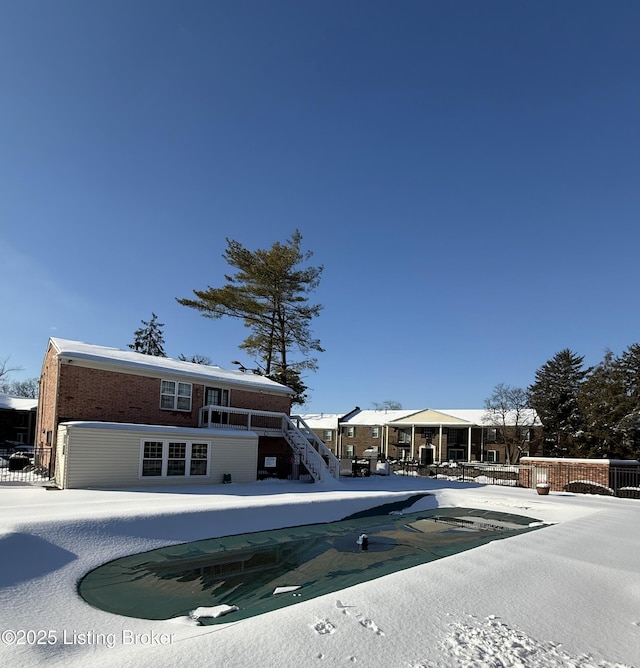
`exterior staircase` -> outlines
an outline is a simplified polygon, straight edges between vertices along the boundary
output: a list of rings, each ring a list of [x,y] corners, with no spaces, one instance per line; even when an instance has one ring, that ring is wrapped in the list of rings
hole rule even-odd
[[[339,461],[321,439],[310,429],[301,416],[285,416],[284,423],[284,436],[294,453],[309,472],[316,483],[332,478],[339,479],[340,466]]]

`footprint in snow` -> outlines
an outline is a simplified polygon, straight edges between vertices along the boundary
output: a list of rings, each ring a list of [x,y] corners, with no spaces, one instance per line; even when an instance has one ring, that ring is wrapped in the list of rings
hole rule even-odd
[[[361,618],[359,621],[362,627],[375,631],[376,635],[383,636],[384,634],[380,628],[370,619],[366,618]]]
[[[328,620],[324,619],[325,620],[321,620],[314,625],[313,628],[317,633],[321,635],[334,633],[336,631],[336,627]]]

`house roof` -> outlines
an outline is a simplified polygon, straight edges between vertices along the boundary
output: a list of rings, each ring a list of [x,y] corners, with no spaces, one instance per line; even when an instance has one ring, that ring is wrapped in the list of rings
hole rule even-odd
[[[10,395],[0,393],[0,409],[19,410],[23,411],[36,410],[38,403],[38,399],[34,399],[22,397],[17,397]]]
[[[316,414],[300,414],[300,415],[309,428],[321,430],[336,429],[339,421],[343,414],[339,413],[318,413]]]
[[[391,422],[405,418],[419,411],[415,409],[364,409],[356,412],[342,420],[341,423],[355,426],[360,425],[374,426],[387,424]]]
[[[220,367],[199,364],[163,357],[152,356],[132,351],[94,345],[76,341],[51,337],[50,342],[57,352],[57,357],[84,362],[88,365],[105,366],[122,371],[154,373],[154,375],[165,374],[177,375],[194,381],[205,382],[217,382],[250,388],[254,390],[273,393],[293,395],[294,391],[283,385],[265,377],[236,370],[227,370]]]
[[[403,409],[393,410],[365,409],[346,416],[342,420],[340,414],[329,414],[301,415],[311,428],[335,428],[337,424],[374,426],[379,425],[388,425],[401,427],[420,426],[449,426],[453,427],[486,426],[492,426],[491,421],[484,419],[487,413],[485,409]],[[525,425],[542,426],[533,409],[527,409],[520,413],[519,419],[514,411],[507,413],[505,422],[506,426]]]

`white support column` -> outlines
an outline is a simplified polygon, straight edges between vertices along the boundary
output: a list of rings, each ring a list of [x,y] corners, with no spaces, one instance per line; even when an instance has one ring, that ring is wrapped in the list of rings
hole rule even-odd
[[[415,426],[416,425],[412,424],[411,431],[411,448],[410,452],[411,452],[410,458],[412,459],[416,459],[415,454]]]
[[[467,461],[470,462],[471,460],[471,456],[472,448],[471,439],[472,429],[470,425],[468,428],[468,448]]]
[[[439,451],[438,460],[440,464],[442,461],[442,446],[443,430],[442,425],[439,425],[439,445],[438,447]]]

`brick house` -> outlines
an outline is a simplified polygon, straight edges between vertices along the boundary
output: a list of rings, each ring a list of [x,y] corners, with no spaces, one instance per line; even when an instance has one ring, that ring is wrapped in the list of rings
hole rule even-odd
[[[310,437],[302,420],[290,415],[292,390],[265,377],[247,373],[51,337],[45,355],[40,382],[36,442],[54,460],[56,481],[62,487],[115,486],[142,484],[222,482],[230,477],[235,481],[248,481],[266,477],[309,477],[318,481],[327,475],[337,475],[337,466],[329,450],[317,439]]]
[[[319,438],[324,440],[327,434],[337,434],[332,442],[324,441],[339,458],[381,457],[400,460],[405,459],[416,460],[426,464],[451,461],[476,461],[502,463],[506,461],[503,431],[518,432],[525,453],[535,455],[540,451],[542,434],[541,424],[532,410],[519,425],[494,426],[485,422],[485,413],[484,409],[364,410],[357,409],[341,417],[337,414],[307,415],[302,416]],[[329,428],[328,418],[334,421],[334,429]]]

